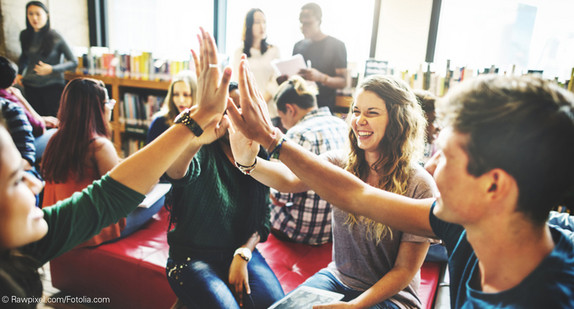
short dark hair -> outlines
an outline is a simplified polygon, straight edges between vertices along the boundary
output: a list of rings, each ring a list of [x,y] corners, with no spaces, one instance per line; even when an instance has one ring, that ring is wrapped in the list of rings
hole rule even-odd
[[[317,18],[317,20],[321,21],[322,19],[322,11],[321,7],[317,4],[312,2],[304,5],[301,9],[301,11],[305,10],[309,10],[313,16]]]
[[[282,112],[286,112],[286,104],[295,104],[301,108],[306,109],[317,106],[315,94],[307,87],[304,79],[298,75],[293,75],[289,80],[282,83],[274,98],[276,102],[278,110]]]
[[[6,89],[12,86],[17,75],[18,70],[16,64],[10,60],[4,57],[0,56],[0,89]]]
[[[468,172],[475,176],[479,176],[495,168],[499,168],[510,174],[515,180],[519,189],[518,208],[536,224],[544,224],[551,209],[559,205],[574,185],[574,94],[562,89],[552,82],[533,76],[513,77],[493,76],[483,76],[460,85],[450,91],[444,99],[437,101],[437,113],[446,126],[452,127],[455,131],[469,136],[466,150],[469,162],[467,168]]]
[[[231,81],[228,87],[228,92],[231,92],[237,89],[238,89],[238,83],[234,81]]]

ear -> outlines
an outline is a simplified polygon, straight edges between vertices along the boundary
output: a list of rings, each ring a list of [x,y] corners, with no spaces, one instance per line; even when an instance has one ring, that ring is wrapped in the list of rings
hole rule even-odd
[[[294,104],[287,103],[285,106],[286,107],[285,114],[289,115],[290,116],[294,116],[297,112],[297,110]]]
[[[493,202],[511,201],[515,204],[518,198],[518,187],[516,182],[514,178],[508,173],[504,170],[499,168],[495,168],[484,174],[482,177],[484,177],[484,188],[485,192],[488,196],[488,199]]]

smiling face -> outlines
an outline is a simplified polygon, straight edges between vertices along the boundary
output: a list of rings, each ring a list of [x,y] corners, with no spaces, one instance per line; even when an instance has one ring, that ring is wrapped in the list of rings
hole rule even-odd
[[[43,211],[35,206],[35,195],[41,191],[42,187],[42,183],[38,180],[23,170],[21,163],[21,157],[10,136],[4,128],[0,128],[0,147],[1,151],[0,156],[0,250],[16,248],[38,240],[45,236],[48,230],[47,224],[43,217]]]
[[[350,121],[353,132],[357,140],[358,147],[366,152],[380,153],[379,145],[385,135],[386,129],[389,122],[385,101],[378,96],[373,92],[360,89],[356,96]]]
[[[174,105],[176,106],[180,113],[184,110],[191,107],[193,104],[193,98],[190,86],[184,81],[180,81],[175,83],[174,83],[173,87],[172,98]]]
[[[38,31],[46,25],[48,18],[46,11],[40,7],[34,5],[30,5],[27,10],[27,16],[28,20],[32,27],[36,32]]]

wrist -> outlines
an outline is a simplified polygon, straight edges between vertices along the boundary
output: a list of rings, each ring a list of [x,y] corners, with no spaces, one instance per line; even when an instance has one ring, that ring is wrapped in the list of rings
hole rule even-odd
[[[236,249],[234,253],[234,259],[237,255],[238,256],[243,260],[247,262],[249,262],[252,257],[252,253],[250,249],[245,247],[241,247],[237,249]]]

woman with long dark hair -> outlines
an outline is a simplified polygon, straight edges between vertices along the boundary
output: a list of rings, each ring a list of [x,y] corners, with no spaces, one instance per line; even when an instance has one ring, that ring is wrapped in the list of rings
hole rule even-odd
[[[18,62],[19,66],[20,81],[24,87],[25,97],[36,111],[42,116],[56,116],[58,111],[60,98],[65,85],[64,72],[74,70],[77,66],[77,61],[69,46],[61,35],[51,28],[48,8],[41,1],[30,1],[26,6],[26,29],[20,33],[20,40],[22,52]],[[62,56],[66,59],[62,62]]]
[[[41,171],[46,183],[44,190],[43,206],[53,205],[58,201],[69,197],[75,192],[81,191],[95,180],[100,178],[118,164],[120,160],[110,138],[109,121],[115,101],[109,99],[105,85],[99,80],[84,78],[78,78],[69,82],[62,95],[62,104],[58,116],[61,120],[59,129],[51,138],[46,147],[42,160]],[[122,230],[125,226],[127,219],[123,218],[117,223],[107,227],[98,235],[84,245],[97,245],[103,242],[119,237]]]
[[[236,80],[240,59],[242,54],[246,55],[251,70],[257,83],[257,87],[261,91],[266,102],[268,102],[268,108],[270,112],[270,116],[273,118],[277,117],[275,105],[271,104],[273,96],[278,89],[278,85],[275,78],[275,73],[271,64],[272,60],[280,58],[280,53],[278,47],[267,43],[266,18],[262,10],[258,8],[253,8],[248,11],[245,18],[242,37],[243,42],[242,46],[237,49],[234,56],[234,75]]]

